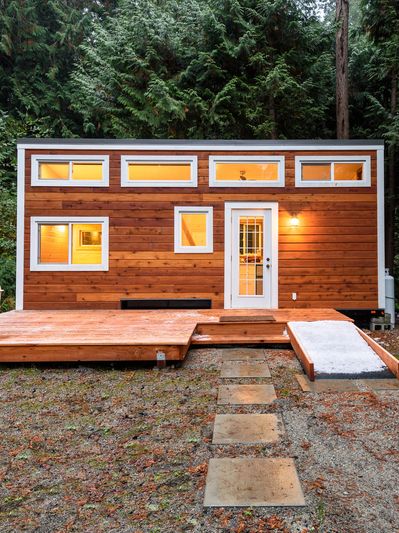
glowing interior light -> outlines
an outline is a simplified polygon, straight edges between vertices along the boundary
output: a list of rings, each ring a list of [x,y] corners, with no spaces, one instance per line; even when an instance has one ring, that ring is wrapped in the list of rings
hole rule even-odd
[[[297,216],[292,216],[290,219],[290,225],[294,227],[299,226],[299,220]]]

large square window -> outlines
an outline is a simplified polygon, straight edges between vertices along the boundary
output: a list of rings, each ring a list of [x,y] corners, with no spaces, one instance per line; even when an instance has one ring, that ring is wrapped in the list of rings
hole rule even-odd
[[[80,217],[69,220],[64,217],[53,219],[46,217],[32,217],[31,222],[31,270],[62,270],[108,270],[108,218],[92,218]]]

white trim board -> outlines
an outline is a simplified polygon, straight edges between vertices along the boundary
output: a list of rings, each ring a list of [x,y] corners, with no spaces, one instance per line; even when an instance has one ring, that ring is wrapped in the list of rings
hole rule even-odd
[[[50,216],[36,216],[30,218],[30,271],[48,271],[52,272],[75,271],[108,271],[109,267],[109,217],[78,217],[70,216],[66,217]],[[101,264],[58,264],[54,263],[42,264],[38,262],[39,234],[38,230],[41,223],[56,224],[102,224],[102,260]]]
[[[43,144],[37,143],[22,142],[17,144],[18,148],[24,149],[43,150],[55,150],[59,149],[68,150],[94,150],[109,151],[113,150],[122,151],[151,151],[155,152],[160,151],[187,151],[191,152],[200,150],[209,152],[216,151],[233,151],[237,152],[254,151],[282,151],[286,150],[295,151],[327,151],[331,150],[338,151],[368,151],[381,149],[381,144],[371,145],[342,145],[333,144],[329,145],[317,144],[304,144],[302,145],[283,141],[282,144],[252,144],[245,145],[235,144],[202,144],[199,140],[198,145],[188,144],[147,144],[144,142],[140,144],[114,144],[96,143],[94,142],[89,144],[47,143],[43,140]]]
[[[259,210],[271,209],[272,226],[271,231],[272,239],[271,266],[271,308],[278,308],[278,216],[278,202],[225,202],[225,255],[224,260],[225,264],[224,269],[224,309],[232,309],[232,303],[231,290],[232,284],[231,269],[232,247],[232,213],[234,209],[246,210],[250,209]]]
[[[175,206],[174,211],[174,253],[213,253],[213,207],[201,206]],[[181,228],[181,213],[206,213],[206,246],[184,246],[180,244]]]
[[[17,232],[16,255],[16,310],[23,310],[24,304],[24,225],[25,203],[25,149],[21,148],[18,148],[17,153]]]
[[[385,198],[384,177],[384,149],[380,147],[377,151],[377,177],[376,175],[377,183],[377,246],[378,268],[378,307],[385,309],[385,228],[384,200]]]
[[[244,156],[234,155],[232,156],[221,155],[209,156],[209,187],[226,187],[230,188],[237,187],[263,187],[267,188],[272,187],[284,187],[285,183],[285,160],[284,156]],[[244,181],[228,180],[218,181],[216,178],[216,167],[217,163],[278,163],[278,179],[275,181],[261,180],[253,181],[255,180]]]
[[[145,156],[125,155],[121,155],[121,186],[124,187],[180,187],[197,187],[198,177],[198,160],[197,156],[189,155],[185,156],[165,155],[149,155]],[[129,163],[135,163],[133,162],[150,163],[152,162],[160,164],[165,163],[186,163],[190,164],[190,181],[179,180],[171,181],[154,180],[150,181],[128,180],[128,169]]]
[[[109,155],[89,155],[69,154],[65,155],[55,154],[33,154],[31,157],[31,186],[58,187],[109,187]],[[41,180],[39,177],[39,163],[44,162],[54,162],[58,162],[73,163],[86,162],[90,161],[95,162],[102,163],[102,181],[92,180],[74,180],[70,178],[66,180],[49,180],[51,179]]]
[[[302,188],[316,188],[327,187],[331,188],[338,187],[369,187],[371,184],[371,157],[367,155],[332,155],[314,156],[300,155],[295,157],[295,187]],[[333,164],[339,162],[356,162],[363,163],[363,179],[358,181],[350,180],[339,180],[335,181],[333,178]],[[301,177],[302,175],[302,163],[316,163],[318,162],[324,162],[328,164],[332,163],[330,171],[331,173],[331,177],[330,181],[302,181]]]

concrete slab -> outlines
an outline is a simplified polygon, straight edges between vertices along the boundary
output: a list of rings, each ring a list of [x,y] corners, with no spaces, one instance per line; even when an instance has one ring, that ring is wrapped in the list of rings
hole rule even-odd
[[[351,379],[317,379],[313,382],[310,381],[306,375],[296,374],[296,378],[301,388],[305,392],[323,393],[346,392],[359,392],[359,381]]]
[[[246,385],[220,385],[217,404],[222,405],[246,405],[255,404],[264,405],[272,403],[273,401],[277,399],[275,392],[274,386],[270,384],[250,384]]]
[[[361,380],[361,382],[369,387],[374,390],[398,390],[399,392],[399,379],[394,378],[392,379],[386,378],[388,379],[367,379]]]
[[[259,507],[290,506],[297,507],[305,505],[304,497],[293,460],[289,458],[251,458],[216,458],[210,459],[206,483],[204,503],[204,507],[243,507],[254,506]]]
[[[215,419],[212,444],[264,444],[276,442],[283,432],[282,420],[274,414],[218,414]]]
[[[268,366],[266,362],[260,361],[255,361],[251,360],[249,361],[225,361],[222,363],[221,374],[221,378],[235,378],[258,377],[271,377],[270,371]]]
[[[241,347],[239,348],[228,348],[222,349],[222,361],[237,361],[256,360],[265,361],[265,354],[263,349],[258,349]]]

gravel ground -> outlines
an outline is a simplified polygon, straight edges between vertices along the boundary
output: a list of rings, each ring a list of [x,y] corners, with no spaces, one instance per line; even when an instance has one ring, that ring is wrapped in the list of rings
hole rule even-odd
[[[2,435],[0,442],[0,533],[31,532],[146,532],[285,532],[390,533],[399,531],[399,438],[398,433],[399,391],[374,393],[366,388],[362,392],[315,394],[301,392],[294,376],[301,368],[292,350],[265,350],[273,378],[257,381],[275,384],[278,400],[270,407],[233,407],[216,405],[222,349],[203,348],[191,350],[183,366],[160,371],[147,367],[98,365],[80,366],[0,366],[0,424]],[[208,460],[212,457],[238,457],[243,455],[294,457],[308,506],[303,509],[203,509],[202,504]],[[286,433],[277,444],[264,446],[214,446],[210,444],[214,417],[217,412],[276,412],[281,414]],[[224,383],[251,383],[256,379],[224,380]],[[398,335],[389,334],[390,346],[398,346]]]

